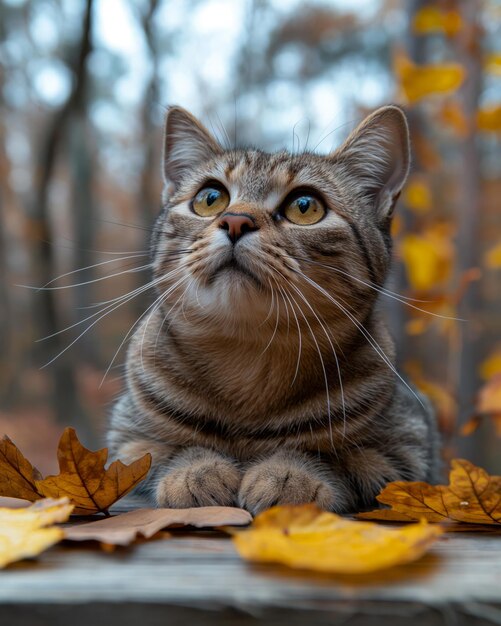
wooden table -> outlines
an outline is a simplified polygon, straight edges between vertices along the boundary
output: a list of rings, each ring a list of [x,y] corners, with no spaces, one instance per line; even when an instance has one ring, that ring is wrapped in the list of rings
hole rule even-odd
[[[247,564],[238,557],[229,538],[215,531],[176,530],[170,539],[155,540],[109,553],[78,544],[67,544],[54,547],[34,561],[19,562],[0,572],[0,626],[93,626],[98,624],[128,626],[240,625],[245,626],[253,624],[320,626],[326,624],[357,626],[418,625],[432,626],[501,625],[501,533],[452,533],[444,536],[429,554],[416,563],[376,575],[353,578],[298,572],[278,566],[260,566]]]

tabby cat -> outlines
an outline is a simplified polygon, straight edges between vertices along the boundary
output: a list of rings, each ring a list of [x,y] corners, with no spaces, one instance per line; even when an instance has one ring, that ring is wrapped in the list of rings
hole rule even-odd
[[[276,152],[271,154],[255,149],[224,149],[193,115],[178,106],[168,109],[165,131],[163,208],[155,226],[150,253],[157,299],[144,315],[131,340],[127,358],[127,388],[112,412],[108,441],[114,456],[130,461],[150,451],[153,467],[142,488],[158,506],[181,507],[236,504],[256,513],[275,504],[315,502],[322,509],[345,512],[372,506],[375,496],[389,480],[434,480],[438,469],[438,442],[435,421],[426,399],[410,388],[394,369],[394,345],[377,306],[379,294],[392,295],[384,286],[391,259],[390,229],[393,210],[409,170],[409,138],[405,116],[397,106],[384,106],[365,119],[340,148],[329,154]]]

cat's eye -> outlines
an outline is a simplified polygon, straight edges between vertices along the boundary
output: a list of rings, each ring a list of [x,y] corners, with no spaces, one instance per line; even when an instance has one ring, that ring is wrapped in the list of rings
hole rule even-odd
[[[311,225],[320,221],[324,216],[326,211],[322,203],[313,196],[307,195],[302,195],[287,204],[283,212],[284,216],[291,222],[298,225]]]
[[[229,193],[222,187],[208,186],[199,191],[193,200],[192,205],[194,212],[203,217],[211,217],[216,215],[226,209],[230,201]]]

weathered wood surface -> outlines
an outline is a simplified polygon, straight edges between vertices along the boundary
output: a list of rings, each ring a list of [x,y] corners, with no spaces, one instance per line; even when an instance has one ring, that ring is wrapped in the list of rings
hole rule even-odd
[[[217,532],[197,531],[174,531],[171,538],[156,540],[108,553],[79,544],[68,544],[54,547],[34,561],[18,563],[0,573],[0,625],[19,626],[59,625],[76,626],[100,624],[128,626],[199,624],[245,625],[249,624],[298,625],[346,624],[353,626],[400,624],[410,626],[415,624],[474,625],[501,624],[501,533],[452,533],[443,537],[430,553],[418,562],[375,575],[360,577],[327,576],[289,570],[279,566],[262,566],[247,564],[238,557],[229,538]]]

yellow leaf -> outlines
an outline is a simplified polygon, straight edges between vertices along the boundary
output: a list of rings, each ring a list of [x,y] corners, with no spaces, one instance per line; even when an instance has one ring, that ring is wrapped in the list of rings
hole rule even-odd
[[[483,361],[480,367],[480,375],[484,380],[488,380],[497,375],[497,374],[501,374],[501,344]]]
[[[497,133],[501,132],[501,105],[494,105],[478,110],[477,115],[477,126],[480,131],[489,132]]]
[[[81,445],[74,430],[68,427],[63,433],[58,446],[58,458],[60,473],[56,476],[42,477],[39,471],[31,465],[9,438],[5,436],[0,443],[0,495],[34,501],[44,497],[55,498],[68,497],[75,506],[75,513],[83,515],[99,512],[106,512],[109,507],[135,487],[148,473],[151,463],[151,455],[147,454],[127,466],[118,460],[105,469],[108,454],[107,448],[95,452],[88,450]]]
[[[412,288],[419,292],[426,292],[441,284],[445,283],[451,274],[454,256],[454,248],[451,241],[452,233],[450,227],[446,224],[435,224],[419,234],[410,234],[402,238],[400,245],[400,249],[405,266],[408,279]]]
[[[485,62],[485,71],[489,73],[497,75],[501,75],[501,53],[492,53],[486,57]]]
[[[488,268],[492,269],[496,269],[501,268],[501,242],[500,242],[488,251],[485,255],[485,264]]]
[[[414,520],[426,519],[430,522],[450,521],[463,523],[478,524],[501,525],[501,476],[491,476],[484,470],[465,460],[456,459],[451,462],[450,482],[449,486],[439,485],[433,486],[423,482],[407,482],[399,481],[388,484],[377,498],[382,504],[390,506],[392,511],[406,516]],[[364,519],[380,519],[380,510],[364,513]]]
[[[416,34],[425,35],[432,33],[442,33],[449,37],[453,37],[462,29],[463,25],[461,16],[458,12],[453,10],[445,11],[433,6],[425,6],[416,12],[413,18],[412,25],[413,30]]]
[[[8,564],[24,558],[34,557],[65,537],[62,529],[50,525],[62,522],[67,520],[73,508],[69,503],[68,499],[64,498],[60,500],[41,500],[29,507],[12,509],[0,508],[0,569]]]
[[[275,507],[257,516],[249,530],[243,531],[230,530],[236,547],[242,557],[251,561],[280,563],[296,568],[343,574],[360,574],[384,569],[420,558],[443,532],[440,527],[430,526],[423,522],[398,529],[391,529],[370,523],[348,520],[332,513],[325,512],[310,504],[298,506],[281,506]]]
[[[458,137],[464,137],[468,135],[469,129],[469,123],[460,104],[453,101],[447,101],[442,106],[439,113],[439,120],[446,125],[453,129]]]
[[[423,214],[429,212],[432,207],[432,194],[428,182],[423,177],[413,176],[408,182],[405,189],[404,199],[406,204],[409,209],[418,214]]]
[[[394,70],[399,81],[402,94],[408,103],[412,104],[430,96],[438,94],[449,94],[457,90],[463,82],[465,77],[465,70],[460,64],[454,63],[427,65],[418,66],[401,53],[396,55],[394,63]]]

